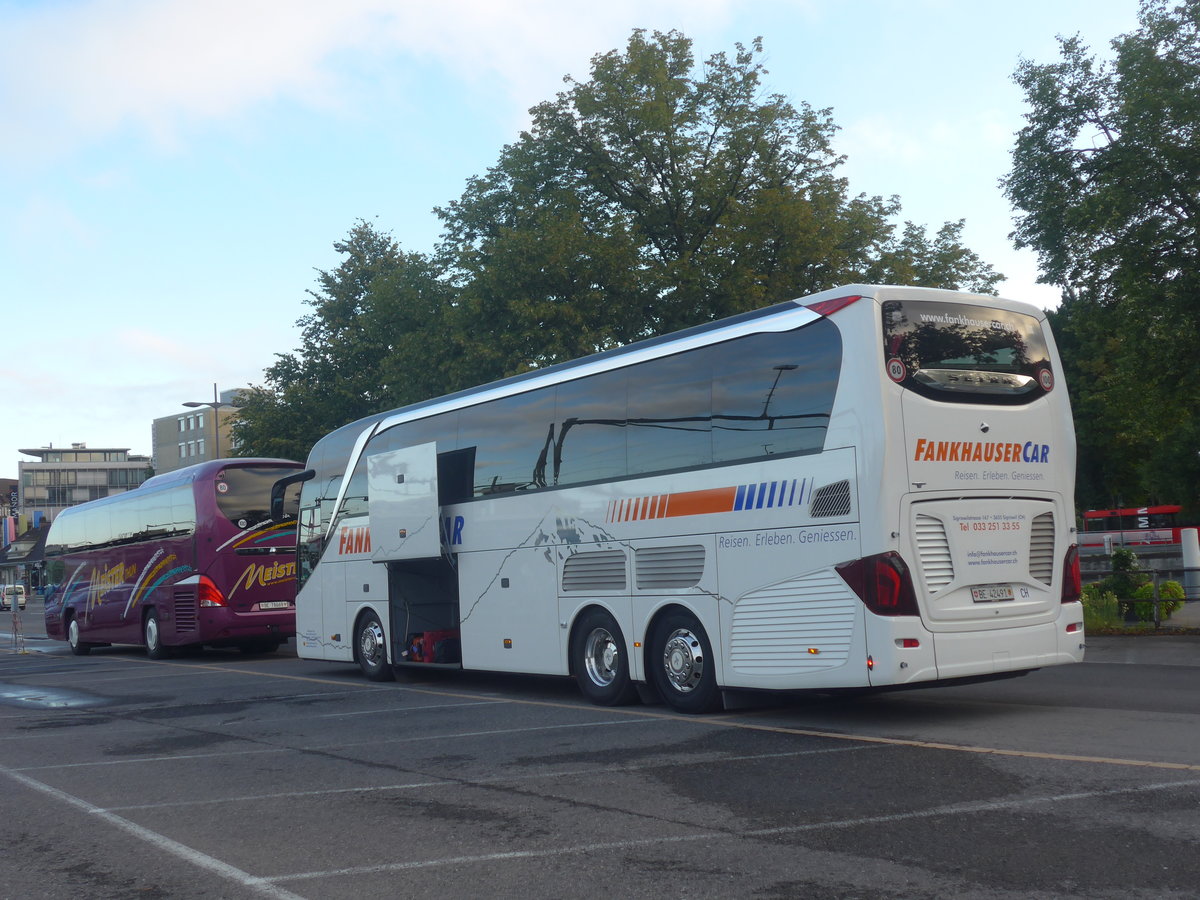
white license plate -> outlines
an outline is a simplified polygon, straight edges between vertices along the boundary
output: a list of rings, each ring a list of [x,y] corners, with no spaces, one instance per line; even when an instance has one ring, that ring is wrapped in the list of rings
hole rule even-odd
[[[972,599],[975,603],[1009,601],[1014,600],[1013,586],[1006,584],[990,584],[971,587]]]
[[[258,609],[271,609],[288,608],[291,604],[287,601],[270,601],[266,602],[262,602],[258,604]]]

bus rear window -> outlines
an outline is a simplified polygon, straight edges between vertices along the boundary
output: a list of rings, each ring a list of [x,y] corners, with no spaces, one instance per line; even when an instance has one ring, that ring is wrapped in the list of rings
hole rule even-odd
[[[926,397],[943,401],[1002,404],[1023,404],[1045,395],[1055,384],[1046,343],[1038,318],[1021,313],[982,306],[921,301],[888,301],[883,304],[884,365],[890,379]]]
[[[247,528],[259,525],[270,519],[271,493],[274,482],[289,473],[278,468],[238,467],[225,469],[215,478],[215,485],[218,507],[223,515],[240,528]],[[285,518],[294,518],[297,512],[300,484],[290,486],[285,496],[284,511]]]

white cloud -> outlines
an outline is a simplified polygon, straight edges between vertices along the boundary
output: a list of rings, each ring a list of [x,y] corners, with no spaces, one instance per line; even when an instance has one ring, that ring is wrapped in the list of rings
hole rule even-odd
[[[432,62],[443,72],[474,85],[491,82],[521,104],[537,101],[568,72],[586,78],[586,61],[598,48],[621,45],[633,24],[661,19],[668,28],[683,20],[700,25],[721,20],[732,0],[615,0],[600,7],[549,0],[497,3],[492,0],[444,0],[436,4],[403,0],[205,0],[78,0],[30,9],[11,16],[0,43],[0,91],[0,132],[9,136],[9,152],[20,146],[30,158],[61,154],[130,127],[166,147],[175,143],[183,130],[209,120],[240,115],[267,101],[282,100],[311,106],[336,107],[354,103],[354,74],[373,76],[397,56]]]
[[[171,140],[182,121],[220,116],[285,93],[314,100],[329,97],[334,79],[324,65],[331,52],[369,40],[368,21],[359,13],[344,14],[332,5],[232,0],[134,0],[88,0],[32,9],[24,18],[10,25],[2,56],[5,83],[22,85],[4,104],[11,118],[6,129],[34,144],[93,139],[132,124],[163,141]]]

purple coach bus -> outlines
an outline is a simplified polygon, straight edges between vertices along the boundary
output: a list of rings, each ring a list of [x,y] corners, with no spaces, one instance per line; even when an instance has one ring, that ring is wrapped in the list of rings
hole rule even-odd
[[[45,629],[50,637],[69,642],[73,654],[84,655],[97,645],[142,644],[151,658],[160,659],[182,646],[237,646],[249,652],[271,652],[295,633],[295,545],[299,484],[287,479],[303,466],[287,459],[219,459],[150,478],[134,490],[65,509],[52,522],[45,549],[47,583],[57,585],[45,600]]]

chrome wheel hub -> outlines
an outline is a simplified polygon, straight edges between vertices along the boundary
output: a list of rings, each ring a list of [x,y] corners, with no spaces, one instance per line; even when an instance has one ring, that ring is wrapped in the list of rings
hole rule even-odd
[[[375,622],[371,622],[361,630],[359,640],[359,651],[362,659],[370,666],[375,666],[383,663],[383,654],[384,640],[381,626]]]
[[[682,693],[689,693],[699,684],[703,676],[705,663],[703,648],[698,638],[688,629],[678,629],[671,634],[665,642],[663,654],[663,665],[668,681],[674,688]]]
[[[584,658],[588,677],[594,683],[601,686],[610,686],[617,677],[620,658],[619,649],[613,637],[606,629],[597,628],[588,635],[585,645]]]

